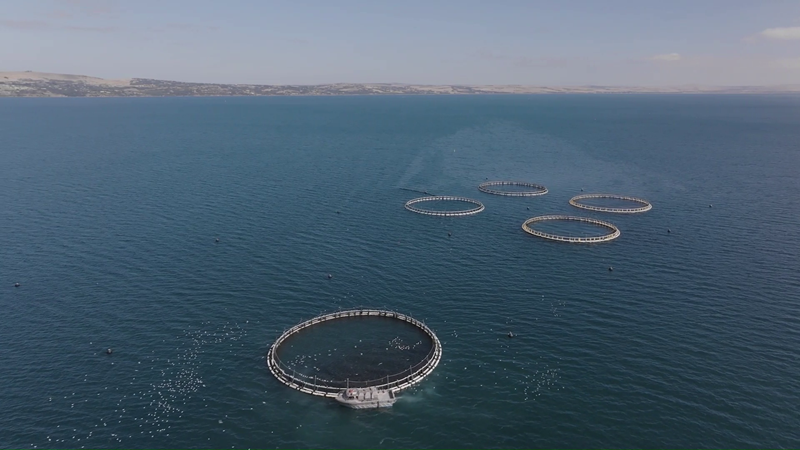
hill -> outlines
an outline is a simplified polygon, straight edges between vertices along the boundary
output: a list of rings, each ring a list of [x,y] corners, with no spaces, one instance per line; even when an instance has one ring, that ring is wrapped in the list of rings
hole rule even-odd
[[[512,85],[423,85],[372,83],[348,83],[309,85],[268,85],[197,83],[135,78],[127,79],[105,79],[81,75],[57,74],[34,72],[0,72],[0,97],[154,97],[177,96],[286,96],[381,95],[446,95],[469,94],[542,94],[565,93],[613,94],[632,93],[750,94],[800,93],[800,85],[770,86],[677,86],[672,87],[598,86],[553,87]]]

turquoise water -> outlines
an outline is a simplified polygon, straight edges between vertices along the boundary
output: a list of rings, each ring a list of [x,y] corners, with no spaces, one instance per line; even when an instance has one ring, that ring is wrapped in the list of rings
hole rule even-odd
[[[298,447],[396,448],[401,447],[796,447],[800,441],[800,276],[800,97],[719,96],[466,96],[418,97],[90,99],[3,99],[0,103],[0,303],[4,317],[0,331],[0,446],[5,448]],[[279,385],[264,365],[267,347],[286,328],[319,313],[358,306],[387,308],[422,318],[443,340],[443,361],[434,373],[387,411],[352,411]],[[580,246],[544,241],[524,233],[519,226],[527,217],[553,213],[579,214],[611,221],[623,231],[620,239],[600,245]],[[473,197],[487,205],[484,213],[464,218],[433,218],[405,211],[404,202],[421,194],[403,189]],[[578,210],[566,202],[582,190],[644,197],[655,208],[641,215],[611,215]],[[534,199],[490,196],[476,189],[485,180],[525,180],[546,185],[551,193]]]

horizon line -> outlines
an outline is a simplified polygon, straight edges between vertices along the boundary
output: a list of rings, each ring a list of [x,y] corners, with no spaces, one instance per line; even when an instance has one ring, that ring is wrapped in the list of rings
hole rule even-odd
[[[653,85],[647,84],[544,84],[496,83],[485,84],[477,83],[423,83],[386,81],[376,82],[360,82],[340,81],[317,83],[262,83],[228,82],[189,81],[161,78],[140,77],[136,76],[121,78],[107,78],[90,75],[58,72],[45,72],[29,70],[19,71],[0,71],[0,77],[7,74],[29,74],[85,78],[114,82],[138,80],[146,80],[193,84],[244,86],[315,86],[338,85],[384,85],[417,86],[492,87],[507,87],[570,88],[659,88],[682,87],[713,87],[732,88],[741,87],[746,88],[751,87],[766,88],[775,87],[796,86],[800,87],[800,83],[764,84],[712,84],[698,83],[664,84]],[[1,83],[15,80],[4,80],[0,78]],[[17,78],[19,80],[36,78]]]

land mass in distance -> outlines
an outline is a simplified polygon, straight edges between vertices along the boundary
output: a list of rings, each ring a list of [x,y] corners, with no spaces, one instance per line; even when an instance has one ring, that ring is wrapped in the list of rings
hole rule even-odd
[[[105,79],[81,75],[56,74],[26,71],[22,72],[0,72],[0,97],[158,97],[181,96],[324,96],[347,95],[443,95],[476,94],[645,94],[773,94],[800,93],[800,84],[772,86],[715,86],[689,85],[656,87],[632,86],[579,86],[557,87],[514,85],[432,85],[385,83],[344,83],[309,85],[270,85],[197,83],[136,78],[126,79]]]

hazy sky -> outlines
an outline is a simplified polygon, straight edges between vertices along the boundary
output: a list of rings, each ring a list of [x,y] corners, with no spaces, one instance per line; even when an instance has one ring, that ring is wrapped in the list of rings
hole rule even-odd
[[[108,78],[136,77],[205,82],[283,84],[306,84],[340,82],[391,82],[437,84],[624,85],[717,84],[723,85],[800,83],[800,1],[758,0],[551,0],[447,0],[285,0],[0,0],[0,71],[26,70],[93,75]]]

